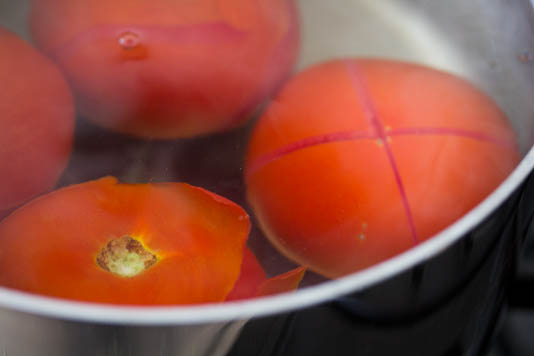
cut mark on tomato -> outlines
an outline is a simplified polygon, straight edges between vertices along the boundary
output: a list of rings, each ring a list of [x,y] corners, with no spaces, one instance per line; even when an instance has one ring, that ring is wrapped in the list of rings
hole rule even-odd
[[[96,258],[96,263],[103,269],[118,276],[130,278],[140,274],[155,264],[158,260],[157,256],[146,250],[141,242],[129,236],[125,236],[110,240],[100,251]]]
[[[512,139],[493,136],[487,133],[466,129],[450,127],[412,127],[394,128],[388,125],[384,125],[380,118],[361,71],[358,65],[349,61],[345,61],[346,68],[365,116],[372,130],[350,130],[305,137],[286,144],[270,152],[264,153],[253,159],[248,165],[245,174],[245,179],[249,180],[253,175],[264,167],[292,153],[318,146],[341,142],[349,142],[374,140],[376,145],[384,149],[393,172],[396,183],[400,192],[414,244],[418,244],[419,240],[409,202],[391,146],[392,140],[396,137],[436,136],[467,139],[496,145],[504,149],[517,150],[517,143]]]
[[[387,131],[380,119],[378,112],[365,81],[365,77],[361,72],[357,64],[347,61],[346,66],[347,70],[352,81],[357,98],[361,105],[365,116],[377,135],[379,139],[382,143],[394,175],[395,181],[398,188],[405,211],[414,244],[418,244],[419,240],[412,212],[408,200],[407,194],[401,177],[400,172],[388,139]]]
[[[297,141],[292,142],[273,151],[260,156],[250,163],[246,175],[248,177],[270,163],[282,158],[291,153],[299,151],[308,148],[337,142],[367,140],[374,140],[378,146],[382,147],[384,140],[380,138],[377,134],[364,131],[343,131],[314,136],[306,137]],[[442,127],[411,127],[395,129],[385,126],[386,135],[385,142],[392,143],[392,137],[427,136],[431,136],[454,137],[470,139],[475,141],[491,143],[502,147],[506,149],[516,150],[516,143],[512,140],[502,139],[497,137],[493,137],[487,134],[470,130]]]
[[[250,164],[245,176],[249,176],[268,164],[281,158],[293,152],[299,151],[306,148],[320,145],[330,143],[368,139],[375,139],[377,138],[375,134],[364,131],[348,131],[344,132],[339,132],[305,138],[282,147],[272,152],[262,156],[251,164]]]
[[[494,137],[484,133],[457,128],[439,127],[408,127],[406,128],[388,129],[388,136],[423,136],[430,135],[445,136],[469,138],[478,141],[483,141],[507,148],[515,150],[517,145],[514,141],[498,137]]]

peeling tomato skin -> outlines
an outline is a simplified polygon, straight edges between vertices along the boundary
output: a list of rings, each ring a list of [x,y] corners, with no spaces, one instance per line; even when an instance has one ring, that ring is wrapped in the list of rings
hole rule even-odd
[[[76,95],[78,106],[83,116],[102,127],[140,137],[167,139],[199,136],[231,129],[244,123],[289,75],[297,55],[299,39],[298,18],[294,0],[265,1],[261,0],[241,1],[204,0],[192,2],[144,1],[122,1],[42,0],[34,2],[31,12],[31,29],[37,46],[57,62],[67,76]]]
[[[268,278],[265,272],[251,250],[247,246],[244,251],[243,261],[240,276],[230,294],[227,296],[226,301],[236,301],[288,292],[296,290],[299,286],[306,271],[306,267],[298,267],[294,269],[276,276]]]
[[[250,140],[246,163],[247,196],[262,229],[273,244],[290,259],[329,278],[336,278],[389,259],[429,238],[454,222],[487,197],[516,167],[520,159],[516,136],[505,115],[489,97],[467,81],[447,73],[418,65],[395,61],[362,58],[329,61],[310,68],[289,81],[257,123]]]
[[[282,274],[273,277],[266,280],[259,286],[258,291],[258,296],[266,296],[273,295],[281,293],[285,293],[293,291],[297,289],[305,274],[307,268],[303,267],[299,267],[292,270]]]
[[[226,301],[233,301],[251,298],[258,296],[260,286],[267,280],[267,276],[255,256],[247,246],[244,251],[241,272],[239,277],[231,292],[227,295]]]
[[[0,276],[0,284],[7,287],[48,296],[93,302],[132,305],[158,305],[191,304],[224,301],[236,282],[240,273],[244,245],[250,229],[250,223],[246,214],[240,207],[223,199],[214,199],[214,195],[186,184],[176,183],[152,184],[120,184],[113,177],[98,180],[67,187],[41,197],[21,207],[0,224],[0,268],[4,271]],[[137,240],[158,257],[158,261],[143,272],[131,278],[121,277],[104,270],[96,262],[97,254],[111,239],[128,235]]]
[[[71,155],[74,125],[74,105],[69,87],[58,68],[49,60],[16,35],[0,27],[0,45],[2,52],[0,59],[0,79],[6,86],[0,94],[0,164],[2,173],[0,179],[0,218],[10,210],[39,194],[46,192],[53,187],[66,166]]]

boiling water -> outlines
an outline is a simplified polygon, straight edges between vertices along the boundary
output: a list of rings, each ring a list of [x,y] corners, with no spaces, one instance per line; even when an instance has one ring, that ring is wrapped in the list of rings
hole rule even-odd
[[[424,64],[456,74],[470,80],[494,98],[508,115],[517,131],[523,153],[532,144],[534,110],[533,69],[530,61],[534,46],[530,37],[530,29],[513,19],[525,11],[516,9],[522,2],[452,0],[446,1],[416,0],[300,0],[302,44],[297,70],[302,70],[312,65],[329,59],[359,56],[400,59]],[[196,140],[186,140],[179,142],[147,142],[103,131],[88,124],[83,120],[78,120],[75,151],[69,167],[61,179],[60,185],[67,185],[111,174],[126,182],[167,181],[184,181],[207,188],[246,206],[242,176],[242,158],[246,149],[248,135],[252,125],[230,133]],[[0,23],[30,40],[26,23],[27,1],[1,0],[0,5]],[[250,244],[266,268],[273,273],[287,270],[292,265],[277,253],[265,240],[258,229],[252,232]],[[309,283],[316,277],[311,276]]]

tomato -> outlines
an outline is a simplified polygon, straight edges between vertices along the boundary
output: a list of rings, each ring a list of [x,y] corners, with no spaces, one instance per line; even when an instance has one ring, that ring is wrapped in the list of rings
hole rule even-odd
[[[250,249],[246,248],[243,252],[243,257],[241,271],[240,275],[234,287],[225,300],[239,300],[258,295],[259,288],[262,284],[267,279],[266,274],[253,253]]]
[[[0,93],[0,165],[1,169],[0,186],[0,217],[16,206],[31,198],[52,188],[67,164],[71,152],[74,122],[74,107],[69,87],[59,71],[51,61],[40,54],[18,36],[0,28],[0,47],[2,51],[0,58],[0,79],[4,86]]]
[[[81,113],[94,123],[113,130],[138,136],[164,139],[190,137],[222,131],[241,125],[279,85],[289,73],[296,57],[299,38],[296,7],[293,0],[201,0],[197,1],[137,0],[108,1],[104,0],[42,0],[33,2],[31,14],[31,29],[37,46],[58,63],[67,76],[75,92]]]
[[[204,303],[249,298],[265,294],[262,285],[274,285],[274,293],[296,289],[304,271],[300,269],[289,272],[290,284],[284,283],[279,276],[269,279],[245,243],[250,229],[249,217],[241,207],[222,197],[185,183],[119,184],[115,178],[107,177],[101,179],[63,188],[34,200],[15,211],[0,224],[0,267],[3,271],[0,277],[0,285],[32,293],[89,302],[136,305],[163,305]]]
[[[61,189],[33,201],[14,212],[0,224],[0,266],[3,270],[0,280],[1,285],[43,295],[95,302],[130,304],[172,304],[224,301],[239,276],[243,249],[250,227],[248,216],[238,205],[204,190],[180,183],[138,184],[118,184],[114,178],[105,178]]]
[[[240,276],[226,300],[229,301],[241,300],[260,296],[264,296],[287,292],[297,289],[303,277],[306,270],[304,267],[299,267],[285,273],[269,278],[267,278],[265,272],[256,258],[250,249],[246,248],[243,252],[243,259]]]
[[[409,63],[375,59],[348,59],[326,62],[301,73],[288,83],[259,121],[250,140],[246,166],[247,195],[263,230],[272,243],[285,255],[297,262],[327,277],[336,278],[388,259],[422,242],[451,224],[479,203],[501,183],[518,163],[520,158],[515,135],[504,114],[490,98],[465,80],[437,70]]]

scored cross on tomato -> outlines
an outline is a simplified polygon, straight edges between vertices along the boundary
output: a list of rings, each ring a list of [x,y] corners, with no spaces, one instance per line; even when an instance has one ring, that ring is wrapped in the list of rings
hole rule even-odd
[[[33,293],[82,301],[118,304],[146,305],[194,304],[247,298],[295,289],[303,276],[303,268],[269,279],[245,243],[250,229],[249,217],[243,209],[233,202],[203,189],[180,183],[136,184],[119,184],[115,178],[108,177],[61,189],[30,202],[13,213],[0,224],[0,285]]]
[[[250,139],[246,165],[246,178],[248,200],[265,235],[286,257],[328,278],[338,278],[392,258],[439,233],[473,209],[495,190],[517,166],[521,157],[515,131],[504,113],[488,95],[466,80],[445,72],[417,64],[378,58],[345,58],[317,64],[291,79],[258,121]]]

